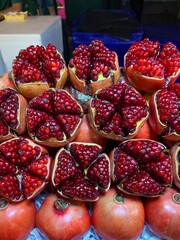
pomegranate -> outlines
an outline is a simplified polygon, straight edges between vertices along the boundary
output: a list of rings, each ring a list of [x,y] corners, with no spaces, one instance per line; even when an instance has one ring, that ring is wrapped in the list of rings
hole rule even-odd
[[[161,49],[160,43],[157,41],[151,41],[147,38],[139,42],[136,42],[131,45],[124,57],[124,64],[127,77],[130,84],[140,91],[150,92],[158,90],[165,86],[173,83],[180,75],[180,53],[177,47],[173,43],[169,42],[165,43]]]
[[[27,138],[20,137],[16,137],[0,144],[0,195],[4,197],[9,199],[14,202],[18,202],[26,199],[30,199],[34,197],[41,191],[45,188],[47,184],[49,179],[50,171],[51,158],[48,153],[44,148],[37,144]]]
[[[68,66],[69,70],[69,74],[70,80],[73,86],[78,90],[84,93],[89,95],[93,95],[97,90],[105,87],[106,86],[110,86],[119,81],[120,75],[120,71],[117,54],[113,51],[109,50],[102,41],[95,39],[88,46],[85,44],[81,44],[73,50],[73,57],[69,60],[69,64]]]
[[[1,76],[0,77],[0,89],[7,88],[11,88],[16,89],[16,88],[13,81],[11,77],[11,73],[7,72],[5,73]]]
[[[26,239],[31,231],[35,226],[35,222],[36,212],[37,214],[36,206],[34,200],[25,200],[21,202],[15,203],[11,202],[8,200],[4,198],[0,197],[0,217],[1,215],[0,222],[0,239],[7,240],[14,239],[18,240],[22,240]]]
[[[145,139],[158,140],[158,136],[153,130],[149,122],[150,121],[146,121],[139,131],[138,134],[133,138],[136,139]]]
[[[170,155],[172,159],[173,175],[173,180],[175,185],[180,189],[180,142],[171,147],[170,151]]]
[[[27,109],[27,129],[30,137],[36,142],[42,145],[52,147],[58,147],[66,145],[68,142],[73,141],[76,136],[77,136],[79,127],[81,123],[83,114],[83,110],[79,103],[65,90],[61,89],[50,88],[37,96],[29,101],[29,109]]]
[[[180,114],[179,116],[180,110],[180,83],[176,83],[157,91],[150,97],[149,106],[150,113],[149,120],[151,126],[154,131],[164,139],[167,140],[174,142],[178,142],[180,139]]]
[[[180,218],[180,192],[175,188],[167,188],[165,192],[162,196],[155,198],[146,198],[144,202],[145,214],[145,219],[148,226],[152,232],[153,232],[161,238],[168,240],[179,240],[180,238],[180,230],[179,226]]]
[[[29,46],[25,49],[21,49],[17,57],[13,60],[12,67],[13,77],[14,83],[17,88],[22,95],[29,99],[33,98],[46,90],[51,87],[61,88],[65,85],[68,75],[68,71],[63,57],[57,50],[55,46],[49,43],[46,47],[38,45],[33,47],[33,45]]]
[[[153,140],[141,139],[131,139],[121,143],[111,151],[110,157],[112,166],[112,179],[117,185],[120,190],[129,194],[148,197],[158,196],[164,193],[166,187],[171,186],[172,182],[172,164],[171,159],[165,146],[161,143]]]
[[[50,194],[47,195],[36,215],[36,226],[40,232],[44,233],[49,239],[54,240],[71,240],[69,239],[78,240],[82,238],[85,233],[89,230],[91,224],[91,220],[86,204],[83,202],[72,200],[68,200],[61,197],[61,198],[56,194]]]
[[[97,133],[91,126],[89,122],[87,114],[84,114],[83,117],[82,122],[80,126],[78,134],[74,141],[78,142],[82,142],[95,143],[101,145],[101,146],[104,152],[106,149],[109,145],[109,139],[106,138],[98,134]]]
[[[143,229],[145,220],[145,216],[143,204],[141,198],[136,196],[130,196],[119,191],[112,187],[103,195],[101,195],[98,201],[93,203],[92,216],[92,224],[94,228],[98,235],[104,239],[109,240],[128,240],[137,239],[141,233]]]
[[[89,110],[88,117],[89,115],[89,120],[92,126],[96,131],[98,133],[103,136],[111,139],[120,141],[131,138],[135,137],[142,126],[147,119],[149,115],[148,106],[146,101],[144,97],[132,87],[124,83],[118,83],[114,85],[97,91],[95,95],[90,99],[89,104]]]
[[[28,106],[28,103],[26,99],[20,94],[15,90],[11,88],[5,88],[0,90],[0,142],[2,142],[12,138],[18,135],[25,133],[26,129],[26,124],[25,119],[26,115],[25,111]]]
[[[89,143],[71,142],[68,146],[60,148],[56,154],[53,164],[52,171],[52,185],[61,196],[77,200],[86,201],[94,201],[98,200],[100,192],[104,192],[108,190],[110,186],[110,160],[106,153],[102,153],[102,149],[100,145],[93,143]]]

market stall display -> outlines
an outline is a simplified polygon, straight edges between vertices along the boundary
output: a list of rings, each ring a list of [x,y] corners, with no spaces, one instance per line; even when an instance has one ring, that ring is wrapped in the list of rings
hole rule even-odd
[[[16,89],[2,88],[12,80],[10,74],[3,76],[0,80],[1,85],[0,94],[0,134],[2,141],[0,145],[0,196],[13,202],[21,203],[27,199],[33,199],[37,205],[37,217],[52,194],[57,194],[51,203],[50,213],[52,217],[45,221],[46,226],[54,223],[54,227],[46,228],[37,220],[27,239],[44,239],[53,238],[50,231],[62,230],[62,226],[55,220],[68,215],[68,211],[73,210],[74,204],[77,211],[81,208],[85,213],[84,228],[79,232],[78,223],[73,229],[78,231],[73,233],[71,227],[67,228],[58,239],[70,240],[74,235],[78,235],[77,239],[105,240],[113,237],[117,240],[132,239],[160,239],[170,235],[161,235],[161,228],[157,230],[152,225],[146,207],[148,202],[156,204],[157,199],[169,198],[168,204],[176,211],[177,220],[171,223],[173,228],[179,221],[180,206],[179,201],[180,197],[179,180],[180,166],[179,162],[180,156],[179,145],[180,127],[180,84],[176,79],[168,85],[160,86],[153,92],[138,90],[133,84],[134,79],[129,80],[126,66],[117,66],[120,74],[117,82],[111,82],[110,87],[105,84],[106,78],[100,88],[93,94],[76,89],[76,85],[71,84],[69,71],[67,75],[65,84],[59,87],[51,86],[36,96],[29,99]],[[165,54],[172,64],[172,72],[179,75],[180,69],[180,51],[168,42],[169,51],[173,56]],[[137,43],[136,55],[149,53],[158,45],[149,39],[145,39]],[[24,132],[15,131],[19,123],[19,94],[27,101],[23,103],[25,117],[24,115],[23,120],[26,128]],[[107,57],[111,58],[111,51],[105,58],[108,49],[99,47],[105,44],[96,38],[94,47],[98,56],[98,64]],[[92,70],[94,65],[88,60],[92,45],[83,47],[86,54],[78,63],[78,69],[84,69],[84,61],[88,70]],[[21,77],[23,73],[28,72],[28,80],[38,80],[40,76],[29,69],[29,60],[18,71],[17,78]],[[96,144],[89,137],[87,141],[78,142],[78,133],[85,134],[95,134]],[[154,132],[156,138],[142,139],[140,133],[143,128],[145,132],[150,129]],[[114,214],[120,221],[124,215],[125,220],[121,226],[110,219]],[[55,47],[51,42],[50,49],[48,43],[45,47],[50,50],[55,49],[50,56],[54,61],[54,55],[58,54]],[[85,115],[89,125],[88,132],[81,128]],[[145,64],[144,69],[158,70],[156,66],[150,62],[149,66]],[[180,234],[176,229],[172,240],[179,240]],[[136,65],[139,59],[134,58],[128,67]],[[96,74],[102,76],[104,68],[99,68]],[[142,46],[144,42],[149,43],[145,46],[147,51],[142,53]],[[49,60],[49,56],[43,50],[41,54]],[[123,211],[125,204],[128,209],[125,216]],[[122,235],[116,235],[120,226]],[[78,77],[84,82],[84,74]],[[169,188],[174,194],[167,195]],[[172,219],[173,215],[168,212],[168,218]],[[129,51],[129,60],[134,53]],[[28,57],[23,58],[25,62],[30,56],[26,51]],[[37,49],[37,45],[28,49]],[[37,63],[35,54],[33,63]],[[156,216],[158,219],[162,219],[162,215]],[[79,55],[74,57],[82,57],[81,50]],[[115,64],[113,58],[110,64]],[[73,218],[68,218],[72,224]],[[54,70],[52,64],[49,69]],[[156,81],[152,77],[150,82]],[[80,94],[73,94],[77,90]],[[42,67],[37,70],[42,72]],[[101,220],[99,216],[104,216]],[[7,135],[9,139],[4,138]],[[82,101],[83,97],[86,101]],[[157,130],[154,126],[158,126]]]

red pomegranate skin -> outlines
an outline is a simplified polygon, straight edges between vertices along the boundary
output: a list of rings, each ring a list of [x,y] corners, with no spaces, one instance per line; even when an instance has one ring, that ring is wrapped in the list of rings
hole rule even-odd
[[[92,224],[97,234],[101,237],[106,240],[133,240],[137,239],[140,235],[144,226],[145,217],[143,204],[141,198],[136,196],[131,196],[123,193],[123,194],[119,191],[112,187],[105,194],[100,196],[99,200],[93,204],[92,217]],[[115,199],[118,193],[118,197],[120,197],[120,201],[118,203]]]
[[[167,188],[165,192],[162,196],[155,198],[149,198],[145,199],[144,203],[145,213],[145,219],[148,226],[153,233],[164,239],[169,240],[179,240],[180,238],[180,191],[175,188],[171,187],[173,188]]]
[[[58,195],[54,193],[50,193],[45,199],[37,213],[36,218],[36,227],[48,237],[48,239],[55,240],[78,240],[90,229],[91,221],[87,206],[84,202],[70,200],[64,199],[70,203],[66,209],[57,209],[54,205],[55,201],[59,199]]]

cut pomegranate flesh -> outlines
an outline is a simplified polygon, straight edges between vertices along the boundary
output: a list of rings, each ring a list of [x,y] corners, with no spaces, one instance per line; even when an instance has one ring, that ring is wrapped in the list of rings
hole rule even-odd
[[[95,93],[95,91],[106,86],[110,86],[119,81],[120,73],[117,54],[113,51],[109,50],[102,41],[96,39],[92,41],[89,45],[81,44],[75,48],[73,52],[73,56],[69,62],[69,69],[70,79],[73,86],[80,91],[84,92],[83,93],[91,95]]]
[[[173,178],[172,175],[172,164],[171,159],[167,152],[165,146],[159,142],[151,140],[133,139],[122,142],[118,147],[115,147],[111,154],[112,166],[112,177],[113,181],[117,183],[117,187],[121,190],[129,194],[143,196],[157,196],[163,194],[166,186],[171,186]]]
[[[9,199],[15,202],[21,201],[25,199],[30,199],[35,197],[38,193],[44,189],[48,182],[50,169],[51,158],[45,149],[28,139],[22,137],[18,137],[4,142],[0,145],[0,195]]]
[[[15,90],[11,88],[5,88],[1,90],[0,91],[0,142],[2,142],[20,134],[22,134],[26,131],[25,114],[25,110],[28,106],[27,100],[20,94]]]
[[[180,109],[180,86],[179,82],[171,85],[158,91],[151,96],[149,104],[150,106],[150,112],[149,121],[153,129],[156,133],[160,135],[164,138],[172,141],[177,142],[180,140],[180,115],[179,117]]]
[[[28,132],[31,138],[37,142],[43,145],[54,147],[64,146],[65,145],[76,137],[78,132],[78,129],[81,123],[83,114],[83,110],[79,103],[65,90],[60,89],[58,90],[51,88],[41,94],[31,100],[29,103],[30,108],[27,111],[27,126]]]
[[[173,83],[180,75],[180,53],[178,49],[172,42],[168,42],[164,44],[161,49],[160,43],[157,41],[150,41],[147,37],[143,40],[135,43],[131,45],[124,58],[124,63],[126,71],[127,76],[130,83],[137,89],[141,91],[152,91],[157,90],[163,87]]]
[[[60,53],[58,53],[56,47],[49,43],[46,47],[38,45],[36,46],[31,45],[25,49],[22,49],[19,53],[17,57],[13,61],[12,68],[16,83],[17,82],[26,83],[35,82],[33,81],[42,82],[48,82],[51,88],[56,86],[56,79],[60,79],[60,73],[61,69],[65,68],[65,63]]]
[[[129,86],[124,83],[119,83],[109,87],[105,88],[98,91],[90,101],[89,104],[89,118],[90,122],[96,131],[106,137],[116,140],[123,140],[134,137],[138,132],[143,123],[145,122],[148,117],[148,106],[144,97],[133,88]]]
[[[99,145],[92,143],[88,143],[72,142],[66,147],[61,149],[57,152],[53,166],[52,175],[52,183],[55,188],[59,194],[65,197],[83,201],[96,201],[99,197],[100,192],[103,192],[108,190],[110,186],[110,161],[108,157],[105,153],[101,153],[102,149]]]

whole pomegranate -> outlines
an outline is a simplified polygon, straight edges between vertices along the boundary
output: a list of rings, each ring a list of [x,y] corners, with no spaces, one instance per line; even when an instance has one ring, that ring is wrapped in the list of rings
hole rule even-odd
[[[173,172],[173,181],[176,186],[180,189],[180,142],[171,147],[170,151],[170,155],[172,160]]]
[[[5,88],[0,90],[0,142],[4,141],[25,133],[26,129],[26,120],[25,122],[26,114],[26,108],[28,107],[28,103],[26,99],[20,94],[15,90],[11,88]]]
[[[129,194],[149,197],[156,196],[163,194],[167,186],[171,186],[173,178],[172,173],[172,162],[167,150],[165,146],[161,143],[153,140],[143,139],[132,139],[123,142],[113,149],[110,155],[111,162],[112,166],[112,179],[117,185],[120,190]]]
[[[89,214],[88,209],[85,203],[79,201],[69,200],[62,198],[58,197],[58,195],[52,193],[47,195],[36,215],[36,227],[50,239],[53,240],[68,240],[72,239],[74,240],[78,240],[89,230],[91,223],[91,219]]]
[[[135,137],[149,116],[148,105],[144,97],[132,87],[124,83],[117,83],[115,85],[98,90],[93,97],[89,100],[89,110],[88,115],[90,123],[93,128],[99,134],[107,138],[115,140],[121,141]]]
[[[8,72],[4,73],[1,77],[0,75],[0,89],[7,88],[11,88],[16,89],[16,88],[13,81],[11,77],[11,74]]]
[[[74,140],[78,134],[78,130],[82,120],[83,114],[83,110],[80,104],[65,90],[61,89],[50,88],[37,96],[29,101],[29,109],[27,109],[27,128],[29,136],[36,142],[42,145],[53,147],[58,147],[67,145],[67,143]]]
[[[180,238],[180,230],[179,226],[180,220],[180,193],[177,189],[173,188],[167,188],[165,192],[162,196],[155,198],[149,198],[145,199],[144,203],[145,213],[145,219],[148,226],[152,232],[153,232],[160,237],[164,239],[171,240],[179,240]]]
[[[70,59],[68,67],[69,69],[69,75],[71,83],[75,88],[84,93],[89,95],[93,95],[97,90],[114,84],[118,82],[120,77],[120,71],[117,54],[113,51],[109,50],[101,40],[95,39],[88,46],[85,44],[81,44],[73,50],[73,57]]]
[[[86,142],[99,144],[103,148],[104,152],[109,145],[109,139],[106,138],[98,134],[91,126],[89,122],[87,114],[84,114],[83,117],[81,125],[80,125],[78,134],[74,141],[79,142]]]
[[[149,118],[149,122],[154,132],[155,132],[162,137],[162,139],[174,142],[174,143],[180,141],[180,87],[180,83],[176,83],[168,86],[157,91],[150,97],[149,106],[150,114]]]
[[[31,231],[35,226],[35,221],[37,210],[36,211],[36,206],[34,200],[25,200],[21,202],[17,203],[10,202],[10,201],[5,198],[0,197],[0,239],[7,240],[12,240],[14,239],[19,240],[23,240],[28,237],[28,236]]]
[[[31,99],[51,87],[62,88],[65,84],[67,79],[68,73],[64,58],[57,50],[55,46],[49,43],[46,47],[39,45],[34,46],[34,45],[29,46],[25,49],[21,49],[17,57],[13,61],[12,66],[12,70],[14,83],[20,93],[27,98]]]
[[[133,240],[137,239],[140,235],[143,229],[145,220],[145,216],[143,204],[141,198],[136,196],[130,196],[119,191],[112,187],[105,194],[100,196],[99,200],[93,204],[92,213],[92,225],[99,236],[106,240]]]
[[[29,199],[33,198],[41,191],[45,188],[48,182],[50,174],[50,170],[51,158],[46,150],[41,146],[35,143],[28,138],[20,137],[16,137],[4,142],[0,144],[0,195],[4,197],[9,199],[14,202],[18,202],[25,199]]]
[[[150,41],[147,37],[141,41],[133,43],[128,50],[124,57],[124,64],[127,77],[130,84],[140,91],[151,92],[162,88],[163,87],[173,83],[180,75],[180,53],[176,45],[171,42],[164,43],[162,50],[159,41]]]
[[[53,163],[51,181],[52,179],[52,185],[55,189],[61,196],[77,200],[86,201],[94,201],[98,200],[100,192],[108,191],[111,182],[110,169],[110,160],[106,153],[102,153],[102,149],[100,145],[93,143],[72,142],[64,148],[60,148],[56,154]]]

